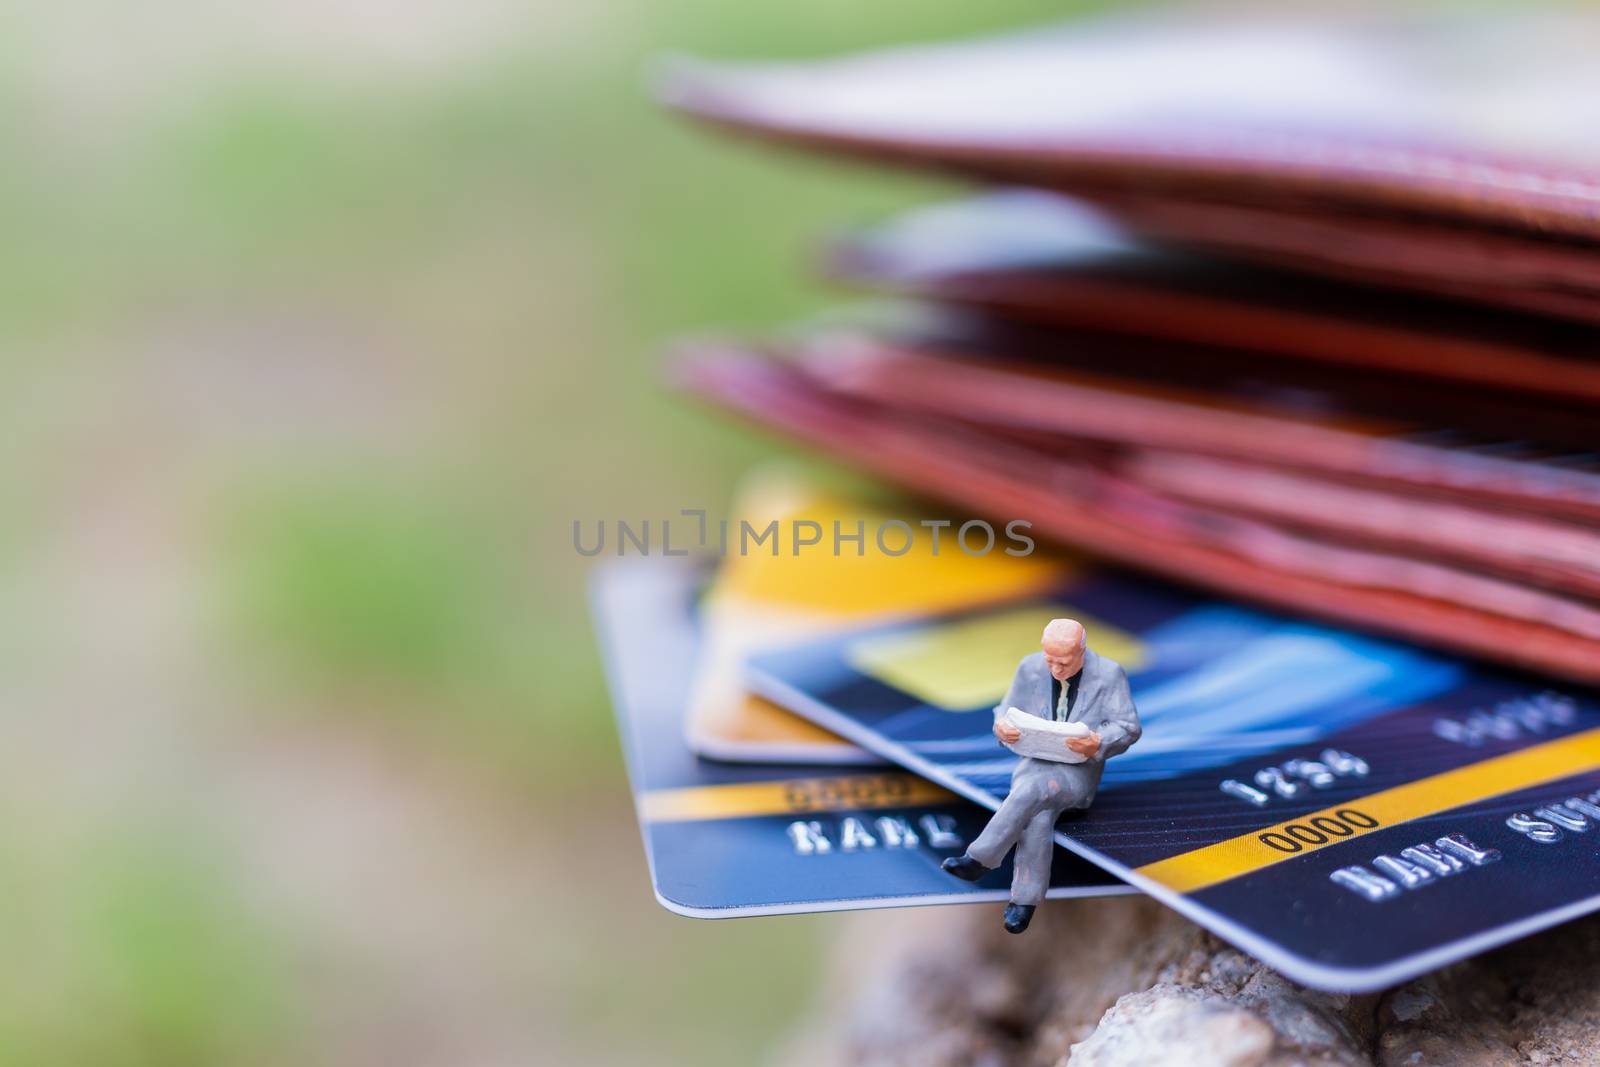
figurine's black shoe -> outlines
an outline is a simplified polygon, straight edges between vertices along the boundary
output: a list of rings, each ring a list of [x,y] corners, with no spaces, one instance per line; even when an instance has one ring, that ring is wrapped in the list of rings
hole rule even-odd
[[[991,869],[987,867],[968,854],[964,854],[958,857],[951,857],[944,860],[941,866],[943,871],[961,879],[971,882],[975,882]]]
[[[1004,927],[1007,932],[1014,934],[1021,934],[1028,928],[1035,910],[1035,906],[1011,903],[1005,908],[1004,919]]]

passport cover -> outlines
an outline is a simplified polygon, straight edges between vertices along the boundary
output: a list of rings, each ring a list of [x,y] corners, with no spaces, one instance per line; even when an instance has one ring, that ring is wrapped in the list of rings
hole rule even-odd
[[[1422,558],[1348,544],[1311,532],[1255,521],[1151,492],[1090,454],[1075,454],[1055,440],[1047,450],[951,418],[895,409],[827,388],[799,367],[737,346],[707,343],[688,351],[674,366],[674,381],[689,391],[929,496],[951,501],[1004,521],[1025,518],[1046,538],[1089,550],[1100,556],[1244,598],[1592,683],[1600,680],[1600,617],[1591,603]],[[1387,439],[1374,434],[1361,449],[1334,450],[1332,460],[1353,465],[1381,455]],[[1323,455],[1316,441],[1295,441],[1292,431],[1270,441],[1275,453],[1297,443],[1309,460]],[[1089,396],[1084,411],[1114,397]]]
[[[1591,10],[1513,10],[1339,15],[1274,11],[1149,13],[1084,21],[991,39],[905,47],[808,63],[677,63],[664,70],[659,92],[670,105],[725,129],[807,148],[1005,183],[1055,188],[1097,201],[1142,233],[1312,271],[1357,277],[1600,322],[1600,148],[1591,134],[1600,124],[1600,16]]]
[[[1330,279],[1310,278],[1138,237],[1107,213],[1082,202],[1040,190],[1011,189],[919,208],[837,239],[829,250],[824,268],[837,280],[875,291],[971,308],[1065,329],[1156,338],[1175,344],[1220,347],[1294,361],[1477,386],[1564,402],[1600,402],[1600,373],[1594,328],[1551,318]]]

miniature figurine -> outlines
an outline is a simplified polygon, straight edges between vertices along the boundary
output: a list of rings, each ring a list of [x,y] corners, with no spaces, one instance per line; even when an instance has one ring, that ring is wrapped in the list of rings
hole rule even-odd
[[[995,708],[994,734],[1006,747],[1026,753],[1013,771],[1011,790],[1002,805],[962,856],[945,859],[942,869],[955,876],[973,882],[1002,862],[1008,850],[1016,846],[1010,901],[1003,916],[1006,931],[1023,933],[1050,881],[1054,825],[1063,811],[1087,809],[1094,800],[1106,759],[1122,753],[1138,740],[1142,731],[1123,667],[1087,649],[1084,627],[1075,620],[1060,618],[1049,621],[1041,636],[1041,651],[1023,658],[1003,702]],[[1029,716],[1045,720],[1037,730],[1028,728]]]

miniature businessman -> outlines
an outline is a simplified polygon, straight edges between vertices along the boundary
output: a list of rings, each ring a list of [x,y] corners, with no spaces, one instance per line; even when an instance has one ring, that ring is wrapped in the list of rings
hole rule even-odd
[[[1004,928],[1013,934],[1025,931],[1050,881],[1054,825],[1063,811],[1087,809],[1095,797],[1106,759],[1122,753],[1139,739],[1142,730],[1122,666],[1087,649],[1084,627],[1072,619],[1054,619],[1044,628],[1040,651],[1022,659],[1005,699],[996,709],[995,736],[1006,745],[1017,744],[1023,732],[1005,721],[1010,707],[1055,722],[1082,723],[1088,732],[1064,737],[1062,762],[1023,756],[1013,772],[1011,790],[1002,805],[963,855],[945,860],[943,870],[972,882],[1000,864],[1015,844],[1014,871],[1009,903],[1004,914]]]

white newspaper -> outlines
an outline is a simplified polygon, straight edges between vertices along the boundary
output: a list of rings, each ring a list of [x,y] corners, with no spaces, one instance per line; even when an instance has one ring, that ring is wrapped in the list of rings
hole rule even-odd
[[[1086,758],[1067,748],[1065,742],[1068,738],[1088,736],[1091,732],[1087,726],[1078,722],[1061,722],[1045,719],[1012,706],[1000,717],[1003,722],[1021,731],[1022,736],[1016,743],[1004,746],[1019,755],[1043,760],[1073,764],[1085,762]]]

